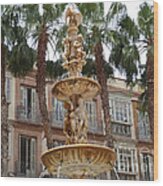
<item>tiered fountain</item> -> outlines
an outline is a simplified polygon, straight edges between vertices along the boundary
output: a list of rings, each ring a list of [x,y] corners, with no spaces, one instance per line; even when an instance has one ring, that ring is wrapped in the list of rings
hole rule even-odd
[[[64,60],[63,66],[68,72],[68,77],[57,82],[54,86],[52,90],[52,95],[59,100],[64,102],[64,107],[67,111],[64,121],[64,133],[66,138],[65,145],[51,149],[44,153],[41,158],[43,163],[48,170],[48,172],[54,175],[60,174],[65,176],[69,178],[85,178],[88,176],[96,176],[111,169],[113,164],[115,160],[115,152],[111,149],[107,147],[93,144],[89,144],[87,140],[87,134],[88,124],[87,115],[85,110],[84,101],[93,98],[99,94],[100,90],[100,86],[97,82],[90,78],[83,77],[81,72],[83,67],[86,63],[85,58],[85,53],[83,50],[83,38],[81,34],[78,34],[78,27],[82,22],[82,14],[73,7],[70,6],[66,9],[65,14],[66,22],[68,26],[68,32],[67,36],[63,41],[65,49],[63,56]]]

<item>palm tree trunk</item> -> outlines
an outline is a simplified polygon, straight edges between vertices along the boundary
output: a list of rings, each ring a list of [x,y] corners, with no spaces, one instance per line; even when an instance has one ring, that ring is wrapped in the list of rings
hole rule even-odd
[[[147,86],[148,102],[148,113],[149,115],[150,129],[152,142],[154,142],[154,66],[153,55],[152,57],[148,51],[147,58]]]
[[[5,89],[5,82],[6,78],[5,77],[6,73],[5,56],[5,49],[3,44],[1,42],[1,173],[3,177],[6,177],[8,172],[8,136],[9,132],[8,127],[8,105],[6,100]]]
[[[36,80],[37,86],[36,88],[38,96],[39,103],[39,107],[42,119],[43,127],[45,135],[45,137],[47,140],[47,145],[48,149],[53,147],[53,143],[51,131],[51,128],[48,113],[48,108],[47,110],[45,87],[46,89],[45,68],[45,61],[47,45],[48,38],[47,29],[43,24],[42,29],[42,30],[39,36],[38,45],[37,62],[37,71]]]
[[[105,138],[107,147],[108,146],[113,147],[113,140],[111,132],[111,123],[110,119],[109,102],[109,97],[107,83],[107,79],[105,75],[104,68],[103,48],[101,43],[100,42],[95,45],[95,51],[96,67],[97,77],[98,81],[101,86],[101,91],[100,95],[101,97],[102,105],[104,116],[105,128],[106,134]]]

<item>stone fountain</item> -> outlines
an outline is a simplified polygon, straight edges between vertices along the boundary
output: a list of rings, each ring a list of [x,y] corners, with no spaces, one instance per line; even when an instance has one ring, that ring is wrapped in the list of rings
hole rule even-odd
[[[83,77],[81,72],[83,67],[86,63],[85,58],[86,54],[83,50],[83,38],[81,34],[78,34],[78,27],[82,22],[82,16],[80,12],[72,6],[66,7],[65,16],[66,22],[68,26],[67,35],[63,42],[65,50],[63,56],[64,62],[62,67],[68,71],[68,77],[61,80],[54,84],[52,91],[53,96],[64,103],[64,107],[67,111],[64,120],[64,127],[63,131],[66,138],[65,145],[53,148],[44,153],[41,158],[43,163],[47,169],[50,174],[56,175],[58,174],[63,175],[69,178],[85,178],[88,176],[96,176],[104,172],[109,171],[114,163],[115,159],[115,152],[110,148],[103,146],[88,143],[87,138],[88,121],[87,116],[85,109],[85,101],[93,98],[97,96],[100,92],[100,85],[94,80],[90,78]]]

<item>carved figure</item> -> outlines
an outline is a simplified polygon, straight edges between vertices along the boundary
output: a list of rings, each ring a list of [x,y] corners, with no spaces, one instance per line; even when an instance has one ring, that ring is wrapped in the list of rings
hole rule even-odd
[[[71,104],[67,102],[64,103],[64,108],[67,109],[67,113],[64,119],[64,127],[63,131],[66,137],[66,142],[64,143],[69,144],[71,143],[71,138],[72,134],[71,129],[70,118],[69,114],[70,116],[71,108]]]
[[[67,115],[65,116],[64,123],[64,131],[63,129],[65,136],[66,134],[66,144],[71,144],[78,143],[77,125],[76,118],[75,114],[76,114],[71,103],[65,102],[64,104],[64,108],[68,109],[67,110]]]
[[[66,61],[68,61],[71,53],[71,42],[69,38],[65,38],[63,41],[64,49],[63,59]]]
[[[75,111],[76,114],[77,126],[78,139],[80,143],[86,143],[87,139],[87,130],[88,126],[86,113],[85,111],[85,107],[83,99],[80,97],[79,96],[78,102],[78,106]]]
[[[73,26],[79,26],[80,25],[82,21],[82,17],[81,13],[76,11],[76,10],[71,7],[68,7],[66,11],[65,18],[68,25]]]
[[[83,99],[80,96],[78,100],[77,106],[74,110],[72,104],[72,103],[65,102],[64,104],[64,108],[67,109],[67,113],[64,120],[64,133],[66,136],[66,144],[84,143],[88,142],[87,141],[87,130],[88,126],[86,113],[84,109],[85,108]]]

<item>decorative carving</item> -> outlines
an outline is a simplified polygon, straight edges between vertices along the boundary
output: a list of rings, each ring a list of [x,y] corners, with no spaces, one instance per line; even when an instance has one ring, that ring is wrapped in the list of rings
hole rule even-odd
[[[66,21],[68,25],[68,36],[64,39],[63,43],[65,48],[64,51],[63,57],[65,64],[64,62],[63,67],[69,72],[69,76],[80,76],[81,74],[82,68],[85,63],[86,63],[84,59],[86,55],[86,54],[83,50],[83,38],[81,34],[78,35],[77,32],[78,32],[78,28],[77,27],[81,24],[82,20],[82,18],[81,14],[77,10],[72,8],[73,7],[68,7],[65,15]]]
[[[80,12],[76,12],[78,11],[72,8],[73,7],[68,7],[65,14],[66,23],[70,26],[79,26],[81,24],[82,20],[82,16]]]
[[[76,109],[72,102],[65,102],[64,104],[64,108],[67,109],[67,113],[64,120],[64,133],[66,137],[66,143],[64,144],[70,144],[83,143],[87,143],[87,128],[88,128],[86,112],[85,111],[83,99],[80,96],[77,101],[77,104]]]
[[[68,72],[69,77],[64,78],[66,79],[61,80],[55,84],[52,90],[52,94],[58,99],[64,102],[64,107],[67,111],[64,121],[64,127],[63,131],[66,137],[66,141],[64,146],[58,147],[51,149],[42,155],[42,160],[44,164],[47,168],[49,172],[53,174],[58,176],[59,173],[66,176],[70,178],[83,178],[87,176],[95,176],[111,169],[113,164],[115,160],[115,152],[111,149],[107,147],[90,144],[87,144],[87,137],[88,121],[84,102],[85,100],[93,98],[99,94],[100,90],[100,85],[95,81],[90,78],[82,77],[81,73],[83,67],[86,63],[85,58],[85,53],[83,50],[83,38],[81,34],[77,35],[78,29],[77,27],[82,23],[82,18],[81,14],[71,7],[68,7],[66,11],[66,21],[68,25],[68,34],[63,43],[65,47],[63,57],[64,61],[63,66]]]
[[[58,169],[59,167],[60,169],[60,174],[63,175],[67,176],[70,178],[79,178],[88,176],[96,176],[99,174],[111,170],[116,158],[115,156],[115,152],[111,149],[107,147],[91,144],[74,144],[72,145],[68,145],[57,147],[53,149],[46,152],[41,158],[44,164],[48,169],[48,171],[54,175],[57,175]],[[55,156],[55,154],[59,154],[57,153],[62,154],[59,156]]]

